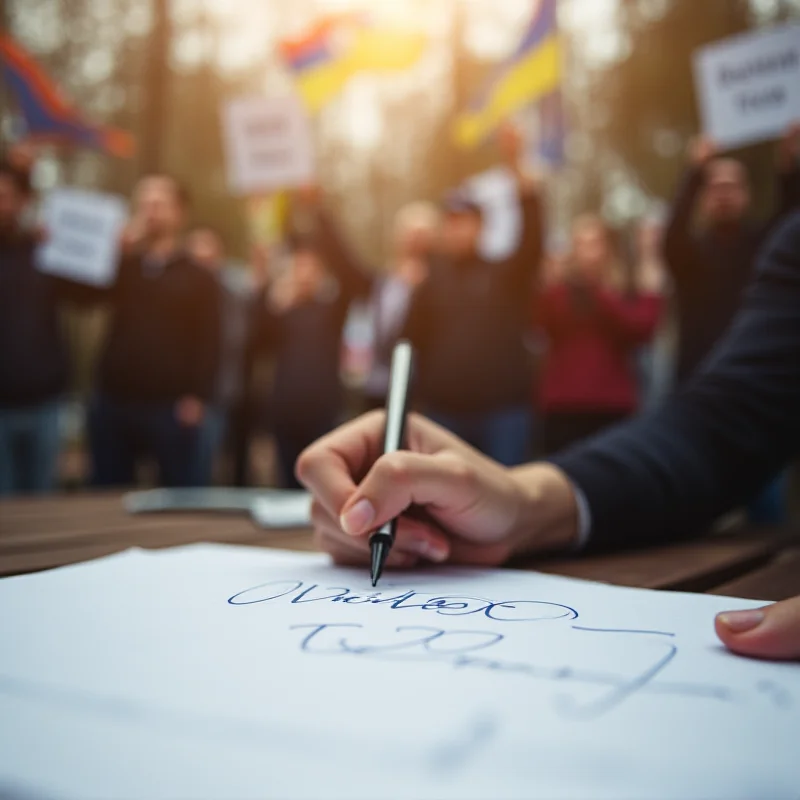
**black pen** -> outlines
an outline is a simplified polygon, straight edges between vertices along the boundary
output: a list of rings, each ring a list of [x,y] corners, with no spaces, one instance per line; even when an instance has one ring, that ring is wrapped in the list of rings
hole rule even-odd
[[[383,453],[390,454],[403,448],[413,363],[413,351],[410,342],[401,339],[395,346],[392,357],[386,409],[386,418]],[[398,518],[393,518],[370,535],[371,569],[371,580],[374,588],[381,576],[385,563],[395,539]]]

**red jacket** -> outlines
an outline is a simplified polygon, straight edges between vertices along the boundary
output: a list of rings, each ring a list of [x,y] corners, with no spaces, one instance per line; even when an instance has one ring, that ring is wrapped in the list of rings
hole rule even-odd
[[[541,381],[541,405],[544,412],[633,412],[638,405],[638,392],[633,363],[633,354],[637,347],[651,339],[659,322],[663,304],[661,296],[652,294],[624,295],[613,290],[596,287],[580,289],[564,284],[557,284],[543,290],[537,304],[537,318],[550,343]]]

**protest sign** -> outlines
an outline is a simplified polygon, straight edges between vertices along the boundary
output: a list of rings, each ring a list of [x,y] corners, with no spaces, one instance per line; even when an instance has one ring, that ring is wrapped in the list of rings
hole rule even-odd
[[[519,244],[522,228],[522,214],[519,202],[517,183],[510,171],[503,167],[497,167],[474,176],[466,182],[466,189],[472,197],[483,209],[484,224],[479,245],[481,254],[489,261],[500,261],[511,256]]]
[[[231,100],[223,107],[223,128],[229,186],[233,192],[242,195],[251,195],[309,183],[313,177],[313,147],[307,117],[298,100],[293,95],[275,98],[247,97]]]
[[[42,215],[47,238],[37,252],[37,265],[41,271],[80,282],[98,286],[108,286],[115,278],[119,256],[120,236],[127,218],[127,208],[123,198],[113,195],[72,188],[59,188],[51,192],[44,201]]]
[[[794,121],[800,120],[800,25],[795,24],[730,38],[696,51],[694,62],[695,80],[704,133],[722,147],[733,147],[777,137]]]

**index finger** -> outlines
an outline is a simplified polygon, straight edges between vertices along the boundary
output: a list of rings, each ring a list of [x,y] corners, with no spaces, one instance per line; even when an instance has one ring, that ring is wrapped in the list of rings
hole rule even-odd
[[[384,412],[373,411],[337,429],[318,440],[301,453],[296,465],[296,475],[300,482],[313,494],[315,498],[334,518],[338,518],[342,508],[355,491],[356,487],[380,454],[380,447],[384,426]]]

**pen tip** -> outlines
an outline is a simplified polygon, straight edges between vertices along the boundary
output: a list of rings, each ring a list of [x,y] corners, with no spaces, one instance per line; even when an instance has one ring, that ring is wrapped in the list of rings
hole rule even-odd
[[[375,587],[381,576],[386,558],[388,554],[388,549],[383,542],[373,542],[371,548],[371,578],[372,586]]]

